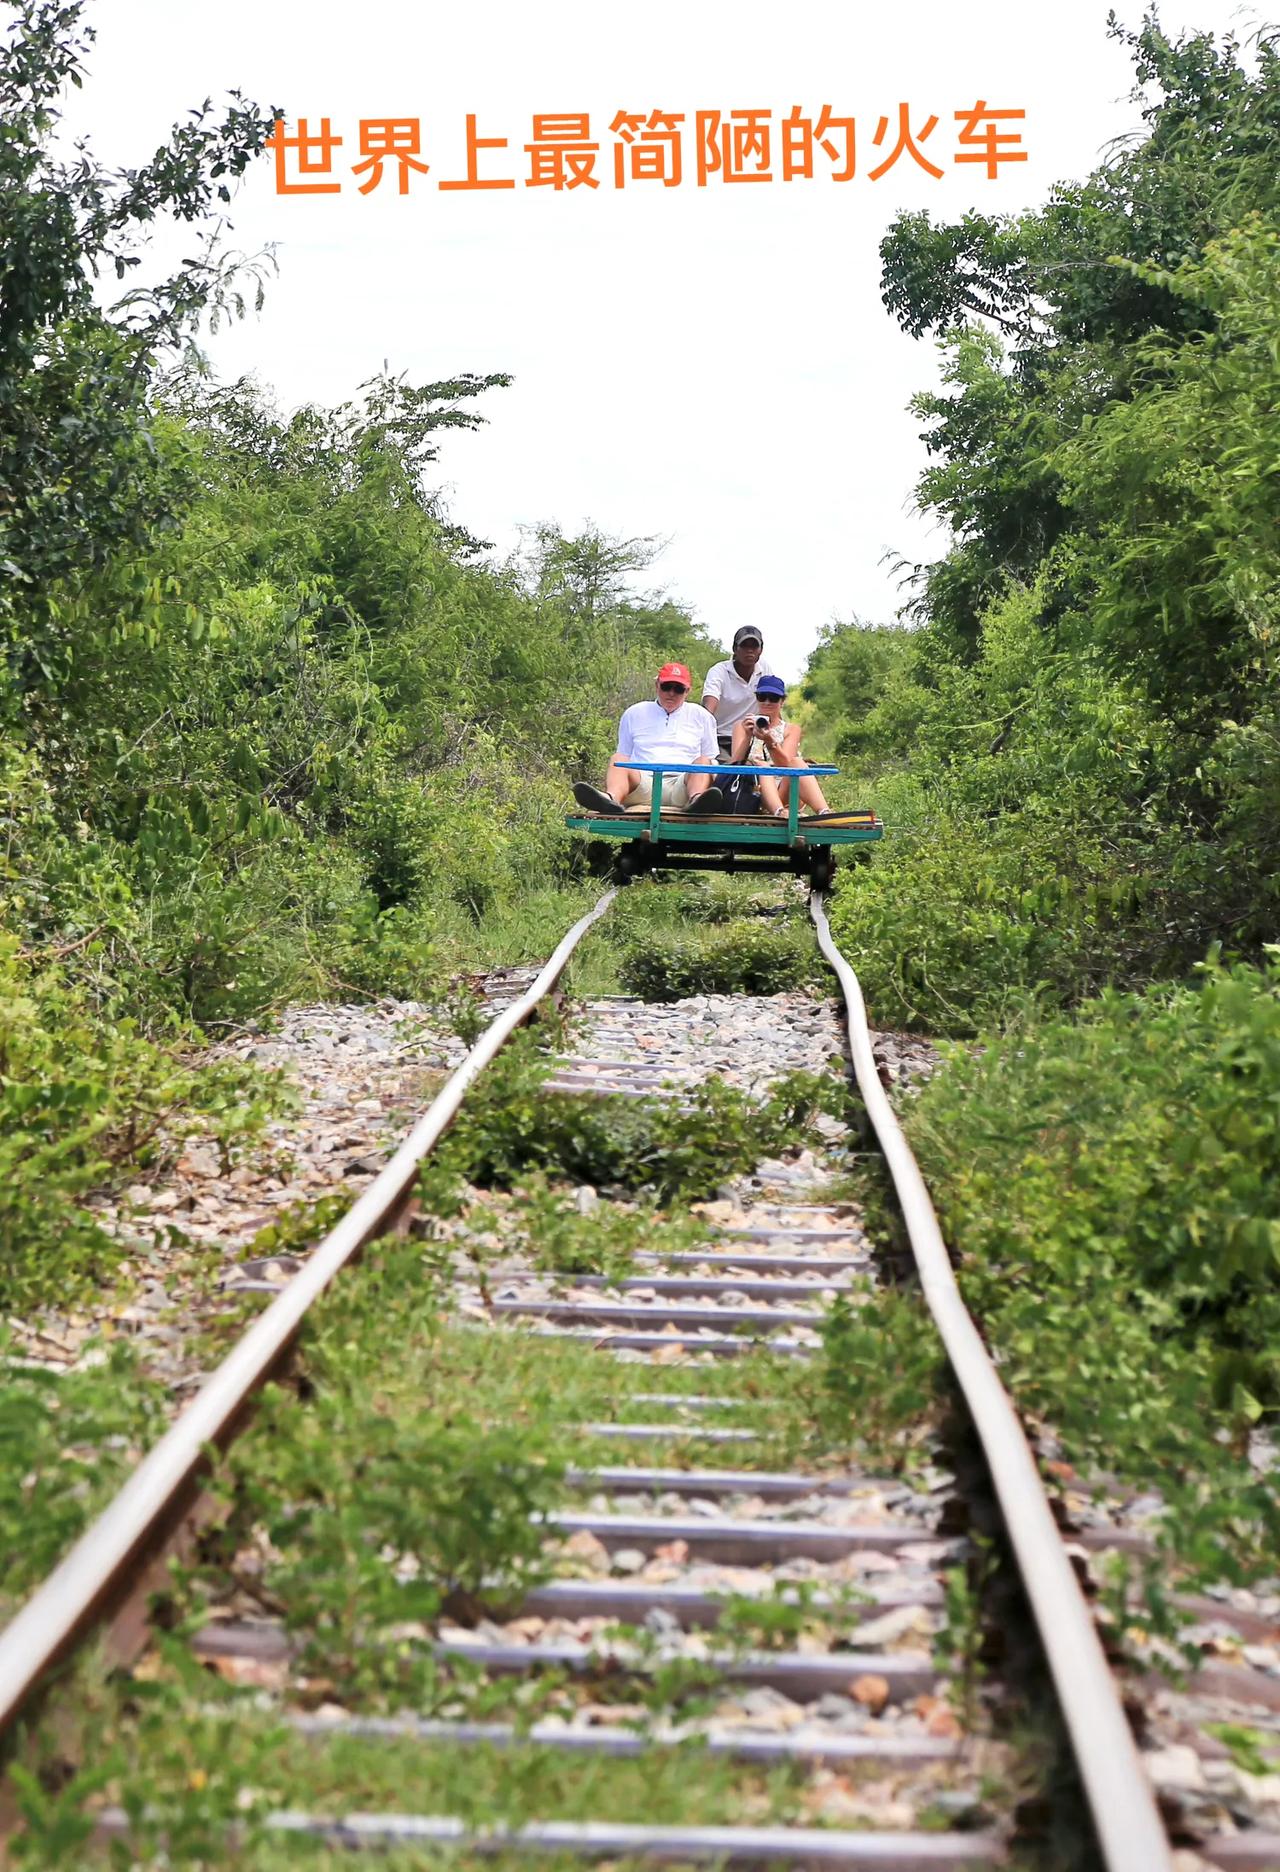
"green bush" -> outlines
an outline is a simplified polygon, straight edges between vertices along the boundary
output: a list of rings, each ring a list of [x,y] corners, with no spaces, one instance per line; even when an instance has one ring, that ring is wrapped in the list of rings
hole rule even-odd
[[[414,1000],[431,998],[458,963],[461,951],[457,938],[447,927],[449,919],[432,913],[425,905],[397,905],[379,912],[366,900],[342,933],[342,945],[332,957],[327,989]]]
[[[0,935],[0,1310],[24,1309],[41,1300],[73,1305],[124,1252],[82,1206],[86,1192],[118,1186],[175,1151],[182,1137],[203,1131],[229,1144],[246,1135],[256,1135],[268,1108],[270,1082],[233,1062],[201,1065],[140,1035],[130,1019],[92,1008],[55,968],[34,969],[24,961],[12,936]]]
[[[8,1365],[12,1345],[7,1335],[0,1337],[0,1563],[0,1619],[7,1619],[23,1595],[40,1582],[122,1481],[142,1449],[163,1431],[170,1401],[163,1384],[140,1377],[133,1348],[116,1341],[100,1366],[61,1372]]]
[[[644,940],[625,949],[620,960],[619,977],[624,990],[652,1002],[674,1001],[696,994],[772,994],[805,987],[821,977],[822,962],[808,931],[798,924],[774,925],[746,918],[706,926],[687,933],[652,931]]]
[[[937,1332],[918,1292],[870,1289],[847,1296],[838,1294],[822,1320],[822,1352],[813,1375],[801,1385],[813,1440],[825,1451],[855,1449],[875,1461],[903,1463],[909,1459],[942,1394],[946,1363]]]
[[[1164,821],[1150,787],[1169,761],[1167,731],[1127,684],[1088,658],[1046,654],[1045,621],[1051,594],[1041,588],[1011,588],[985,615],[974,661],[937,670],[910,782],[890,780],[883,807],[906,810],[863,865],[838,871],[832,929],[861,976],[875,1018],[940,1034],[966,1035],[1002,1018],[1029,993],[1061,1006],[1112,983],[1130,985],[1197,959],[1173,908],[1186,890],[1186,829]]]
[[[1033,825],[1025,817],[994,824],[937,801],[926,825],[917,832],[892,835],[867,866],[838,874],[832,925],[837,941],[859,974],[873,1017],[878,1023],[952,1036],[969,1036],[1019,1008],[1029,992],[1061,1005],[1114,980],[1140,979],[1167,948],[1168,939],[1155,920],[1164,898],[1161,882],[1147,874],[1117,872],[1083,825]]]
[[[1280,1512],[1272,1485],[1251,1473],[1241,1440],[1251,1423],[1280,1403],[1280,966],[1211,968],[1198,988],[1106,994],[1071,1019],[1027,1019],[973,1055],[958,1055],[924,1088],[908,1116],[909,1132],[954,1247],[966,1296],[1000,1355],[1006,1379],[1025,1413],[1047,1419],[1060,1433],[1072,1458],[1159,1488],[1171,1505],[1170,1540],[1209,1575],[1273,1564]]]
[[[398,1673],[396,1644],[387,1641],[381,1659],[367,1655],[369,1634],[404,1621],[473,1615],[483,1603],[506,1604],[546,1573],[544,1518],[563,1500],[563,1468],[542,1425],[477,1423],[453,1386],[439,1381],[435,1348],[444,1324],[439,1288],[424,1268],[420,1244],[393,1239],[375,1245],[338,1296],[329,1296],[309,1315],[301,1355],[308,1390],[305,1410],[291,1390],[271,1386],[262,1396],[255,1432],[230,1451],[223,1474],[234,1501],[238,1538],[268,1538],[263,1586],[282,1603],[289,1625],[306,1630],[308,1652],[332,1670]]]
[[[732,1176],[749,1170],[761,1159],[803,1139],[812,1116],[824,1106],[844,1108],[844,1082],[799,1072],[778,1081],[763,1102],[714,1080],[676,1099],[615,1100],[546,1091],[551,1064],[531,1035],[518,1035],[480,1079],[423,1176],[426,1201],[461,1177],[485,1187],[509,1187],[529,1170],[569,1181],[649,1193],[659,1202],[706,1197]]]
[[[705,1227],[689,1215],[666,1216],[651,1201],[633,1205],[599,1204],[583,1213],[578,1208],[571,1189],[550,1184],[541,1172],[529,1171],[522,1176],[519,1200],[511,1212],[534,1266],[555,1275],[606,1275],[616,1279],[635,1272],[634,1257],[638,1251],[658,1249],[667,1253],[696,1248],[705,1237]]]
[[[489,1426],[484,1433],[445,1420],[438,1406],[398,1410],[393,1420],[368,1394],[369,1371],[360,1385],[326,1368],[307,1411],[299,1412],[295,1399],[273,1391],[263,1397],[265,1440],[257,1445],[254,1463],[234,1462],[237,1490],[247,1523],[266,1526],[274,1551],[267,1582],[287,1605],[289,1623],[306,1631],[309,1649],[329,1658],[357,1653],[369,1629],[403,1620],[472,1613],[482,1604],[510,1602],[545,1575],[544,1533],[534,1516],[550,1514],[562,1497],[562,1468],[550,1461],[529,1430]],[[414,1570],[406,1578],[389,1562],[391,1556],[409,1558]]]

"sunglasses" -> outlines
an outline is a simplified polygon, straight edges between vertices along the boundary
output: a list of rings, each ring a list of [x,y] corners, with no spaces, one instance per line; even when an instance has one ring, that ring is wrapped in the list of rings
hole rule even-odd
[[[665,694],[683,694],[687,693],[686,685],[674,682],[663,682],[659,686],[661,692]]]
[[[756,692],[756,698],[757,702],[764,704],[773,702],[780,703],[784,698],[775,693],[765,692]]]

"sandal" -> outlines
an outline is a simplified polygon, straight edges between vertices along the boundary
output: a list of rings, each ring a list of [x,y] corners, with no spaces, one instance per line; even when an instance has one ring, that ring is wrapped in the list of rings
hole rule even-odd
[[[615,816],[623,809],[609,794],[585,782],[574,784],[573,793],[575,801],[580,807],[602,816]]]
[[[693,815],[702,815],[720,812],[724,807],[724,794],[717,784],[711,784],[691,800],[688,807],[688,812]]]

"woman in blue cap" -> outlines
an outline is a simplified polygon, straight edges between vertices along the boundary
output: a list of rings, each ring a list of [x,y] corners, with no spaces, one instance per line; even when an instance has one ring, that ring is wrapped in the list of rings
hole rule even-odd
[[[755,693],[756,710],[739,722],[733,733],[732,764],[757,764],[764,768],[774,764],[785,768],[805,765],[799,755],[801,731],[799,723],[788,724],[781,713],[787,687],[782,679],[771,674],[758,677]],[[791,780],[762,772],[758,782],[759,803],[766,814],[785,817]],[[816,777],[808,776],[797,780],[801,804],[813,813],[827,813],[828,806]]]

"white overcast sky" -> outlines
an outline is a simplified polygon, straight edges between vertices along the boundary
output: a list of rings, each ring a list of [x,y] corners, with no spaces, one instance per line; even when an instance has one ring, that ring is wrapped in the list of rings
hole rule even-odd
[[[257,374],[287,410],[307,401],[342,402],[384,364],[421,382],[464,371],[513,373],[513,387],[486,396],[487,428],[445,436],[439,471],[454,518],[508,552],[521,526],[549,518],[571,532],[589,518],[609,533],[670,537],[653,575],[724,638],[746,621],[762,629],[774,664],[795,675],[827,619],[890,619],[902,598],[885,557],[935,557],[946,541],[912,511],[912,487],[925,459],[907,399],[937,381],[933,343],[907,340],[880,302],[877,244],[896,211],[925,206],[949,220],[970,208],[1012,213],[1041,201],[1054,180],[1086,175],[1108,140],[1138,126],[1127,54],[1106,36],[1107,0],[901,0],[896,8],[843,0],[474,0],[466,8],[436,0],[217,0],[92,0],[86,15],[98,32],[87,83],[66,118],[111,164],[142,161],[185,108],[233,87],[296,118],[329,116],[346,141],[334,164],[356,162],[359,118],[418,116],[431,172],[401,198],[387,177],[375,193],[280,198],[265,160],[238,193],[232,212],[237,247],[276,243],[280,270],[262,314],[211,341],[217,375]],[[695,187],[688,136],[684,185],[613,188],[609,124],[618,109],[696,110],[772,109],[779,120],[795,103],[857,118],[856,179]],[[561,193],[522,185],[532,114],[590,111],[602,187]],[[978,166],[956,166],[956,112],[977,101],[1025,109],[1026,161],[988,181]],[[941,120],[926,149],[946,172],[935,182],[905,159],[873,184],[875,122],[903,101]],[[466,112],[510,146],[484,159],[519,182],[511,192],[440,192],[435,181],[460,174]],[[1232,0],[1165,0],[1162,23],[1250,34],[1261,9]],[[1121,16],[1136,26],[1144,0],[1118,1]]]

